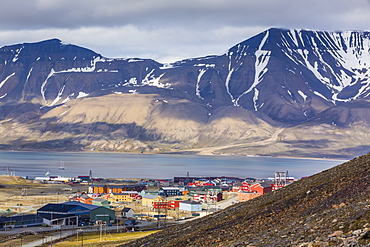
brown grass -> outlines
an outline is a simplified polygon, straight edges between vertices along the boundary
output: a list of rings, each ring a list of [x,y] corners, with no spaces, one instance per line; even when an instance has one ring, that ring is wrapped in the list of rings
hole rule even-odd
[[[154,233],[159,231],[147,231],[145,232],[139,232],[121,233],[117,233],[104,235],[100,236],[100,234],[92,233],[94,234],[83,234],[83,241],[84,245],[94,247],[113,247],[122,244],[127,243],[133,240],[147,236]],[[76,246],[82,244],[82,236],[80,235],[77,241],[77,237],[73,237],[68,240],[52,245],[58,247]]]

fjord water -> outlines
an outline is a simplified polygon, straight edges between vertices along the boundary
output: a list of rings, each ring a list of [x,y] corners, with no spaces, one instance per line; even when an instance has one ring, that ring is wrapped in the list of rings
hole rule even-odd
[[[187,172],[192,176],[224,176],[244,178],[248,177],[261,178],[274,177],[274,172],[281,171],[288,171],[290,176],[297,178],[314,174],[330,168],[345,161],[338,160],[299,159],[283,158],[261,157],[227,156],[207,156],[185,155],[163,154],[134,154],[112,153],[76,153],[54,152],[16,152],[0,151],[0,175],[14,173],[18,176],[28,176],[32,177],[45,175],[48,171],[50,175],[73,176],[79,176],[83,175],[88,176],[91,169],[93,177],[118,178],[172,178],[176,176],[186,176]],[[66,170],[59,170],[62,161]]]

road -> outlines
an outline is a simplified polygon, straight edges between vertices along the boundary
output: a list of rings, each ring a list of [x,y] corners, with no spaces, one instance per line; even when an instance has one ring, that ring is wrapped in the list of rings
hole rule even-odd
[[[42,239],[32,242],[25,244],[23,244],[23,247],[34,247],[42,245],[42,244],[50,242],[73,235],[75,231],[69,230],[71,231],[65,231],[57,233],[54,234],[54,235],[46,237]]]
[[[83,232],[97,232],[100,230],[98,226],[90,227],[86,226],[88,227],[70,228],[68,230],[58,231],[50,235],[51,234],[46,232],[52,228],[29,227],[28,227],[26,231],[33,231],[38,233],[39,234],[43,234],[44,230],[45,231],[45,235],[48,234],[48,236],[38,240],[25,244],[21,245],[24,247],[34,247],[57,240],[73,235],[77,233],[81,234]],[[26,228],[15,228],[11,230],[11,233],[18,233],[26,230],[24,229]],[[108,226],[106,230],[108,230],[112,231],[117,229],[117,226]],[[104,227],[103,230],[105,231]],[[67,228],[62,228],[65,229]]]

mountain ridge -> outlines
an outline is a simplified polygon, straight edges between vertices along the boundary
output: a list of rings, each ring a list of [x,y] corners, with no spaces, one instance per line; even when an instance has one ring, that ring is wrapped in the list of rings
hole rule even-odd
[[[76,129],[84,129],[76,125],[83,125],[70,119],[84,119],[78,115],[61,109],[69,109],[74,104],[84,107],[83,101],[96,100],[95,105],[101,105],[109,109],[103,101],[114,102],[124,108],[129,106],[110,99],[110,95],[122,95],[121,99],[133,96],[144,100],[146,112],[142,113],[137,109],[137,119],[122,113],[120,122],[138,126],[140,130],[137,135],[121,135],[119,142],[140,142],[136,150],[111,148],[120,151],[148,151],[171,152],[174,146],[184,151],[209,146],[204,140],[208,140],[213,145],[228,146],[245,141],[244,151],[239,147],[236,153],[229,149],[228,154],[249,155],[291,155],[306,156],[311,152],[292,146],[291,142],[305,142],[311,140],[309,135],[298,137],[291,131],[307,127],[308,122],[317,123],[310,132],[319,132],[333,125],[331,119],[320,116],[329,112],[340,124],[335,126],[343,131],[349,128],[352,132],[347,132],[344,138],[363,135],[363,130],[351,128],[351,121],[338,121],[345,118],[344,108],[362,109],[363,114],[357,114],[356,122],[368,126],[366,101],[370,94],[370,33],[366,31],[337,31],[333,32],[271,28],[235,45],[223,54],[181,60],[170,64],[162,64],[151,59],[131,58],[106,58],[91,50],[62,42],[58,39],[0,47],[0,107],[2,126],[0,134],[5,136],[2,148],[32,148],[32,144],[42,140],[46,143],[62,143],[66,145],[67,141],[46,138],[44,126],[36,128],[31,126],[58,125],[65,123],[74,124]],[[334,145],[320,147],[325,149],[319,157],[353,157],[361,154],[368,144],[367,140],[354,140],[346,147],[334,134],[328,141]],[[82,149],[106,150],[113,137],[101,136],[99,144],[93,145],[93,126],[89,131],[78,137],[71,134],[66,125],[61,125],[57,129],[65,129],[65,133],[58,133],[79,145],[67,146],[67,150]],[[226,121],[226,114],[219,114],[222,108],[237,112],[239,107],[249,118],[260,118],[262,129],[247,121],[247,117],[242,117],[237,121]],[[279,128],[286,128],[266,152],[252,142],[270,138]],[[107,115],[97,110],[93,118],[107,124],[116,124],[117,116]],[[27,142],[15,140],[11,135],[22,141],[21,131],[34,133]],[[216,131],[215,123],[219,125],[223,122],[224,141]],[[156,95],[150,102],[140,95]],[[239,124],[246,134],[234,132]],[[172,125],[183,133],[179,139],[175,128],[168,128]],[[181,111],[182,115],[176,114],[168,114],[168,111]],[[178,121],[192,118],[197,114],[196,121]],[[214,122],[215,114],[223,120]],[[51,117],[51,113],[60,114]],[[162,112],[167,112],[164,119]],[[36,144],[41,147],[47,144]]]

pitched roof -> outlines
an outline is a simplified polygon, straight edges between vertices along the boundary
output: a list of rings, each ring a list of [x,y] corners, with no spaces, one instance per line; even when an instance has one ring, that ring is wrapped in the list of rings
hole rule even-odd
[[[257,185],[258,183],[261,187],[266,188],[271,187],[271,185],[269,183],[265,182],[257,182],[252,184],[253,185]]]
[[[119,193],[113,192],[115,193],[109,193],[112,195],[117,195],[126,196],[129,194],[125,193]]]
[[[76,201],[68,201],[70,202],[65,202],[61,204],[71,205],[80,206],[90,210],[92,210],[100,206],[94,205],[83,203]]]
[[[196,191],[198,192],[194,192],[194,195],[198,194],[201,195],[216,195],[213,193],[208,192],[210,191]],[[217,192],[217,194],[221,193],[222,192]]]
[[[130,208],[124,208],[123,207],[122,212],[128,212],[133,209]]]
[[[142,185],[137,185],[133,184],[135,185],[107,185],[107,188],[120,188],[118,189],[125,188],[135,188],[140,186],[144,186]]]
[[[107,202],[109,201],[103,198],[96,198],[92,201],[97,202]]]
[[[165,190],[178,190],[181,188],[175,187],[163,187],[160,189]]]
[[[77,207],[76,205],[72,205],[58,204],[50,203],[42,207],[37,210],[38,212],[42,211],[57,212],[65,213],[70,211],[76,207]]]
[[[154,199],[160,196],[156,195],[143,195],[144,196],[141,198]]]
[[[39,216],[35,214],[29,214],[25,215],[13,216],[8,217],[4,216],[0,216],[0,223],[10,222],[17,221],[24,221],[37,220],[41,220],[43,219]]]
[[[187,200],[185,201],[184,201],[179,202],[185,204],[189,204],[198,205],[202,203],[194,201]]]

